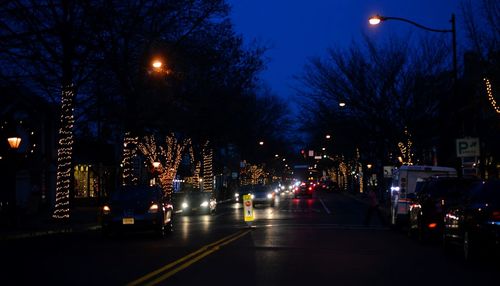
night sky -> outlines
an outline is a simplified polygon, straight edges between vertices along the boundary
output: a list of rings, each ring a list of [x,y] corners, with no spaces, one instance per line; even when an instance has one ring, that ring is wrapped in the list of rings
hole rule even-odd
[[[354,41],[360,41],[363,33],[373,36],[381,37],[396,34],[406,35],[411,34],[426,33],[425,31],[406,23],[397,21],[388,21],[377,27],[369,27],[368,18],[378,13],[380,15],[405,18],[434,29],[451,29],[450,19],[453,12],[457,16],[457,40],[460,47],[464,41],[463,26],[459,17],[461,13],[459,0],[414,0],[410,1],[392,0],[379,1],[369,0],[228,0],[232,7],[232,18],[237,32],[242,34],[247,44],[254,40],[270,48],[266,55],[268,63],[266,71],[262,73],[261,78],[268,83],[274,92],[282,97],[289,98],[295,96],[292,87],[296,84],[293,79],[293,75],[299,75],[308,58],[315,56],[323,56],[328,47],[347,47]],[[451,44],[451,33],[444,33],[442,37],[448,37]]]

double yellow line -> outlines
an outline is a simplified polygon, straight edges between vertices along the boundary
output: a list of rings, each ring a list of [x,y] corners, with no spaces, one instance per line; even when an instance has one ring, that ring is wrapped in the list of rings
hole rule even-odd
[[[246,229],[227,236],[217,241],[204,246],[197,250],[175,261],[164,266],[141,277],[127,284],[127,286],[144,285],[155,285],[163,281],[207,256],[215,252],[224,246],[242,237],[251,231],[251,229]]]

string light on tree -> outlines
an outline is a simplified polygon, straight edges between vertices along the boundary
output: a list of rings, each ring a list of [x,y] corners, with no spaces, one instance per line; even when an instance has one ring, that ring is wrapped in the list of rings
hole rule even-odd
[[[191,139],[186,139],[179,143],[173,133],[166,137],[166,146],[157,146],[153,136],[148,136],[144,138],[143,142],[140,142],[138,146],[140,150],[147,158],[152,166],[154,162],[160,162],[160,166],[156,170],[159,172],[160,184],[166,196],[171,196],[173,189],[173,183],[182,158],[182,155],[187,146],[191,144]]]
[[[209,146],[209,141],[207,141],[204,146],[203,151],[203,191],[206,192],[212,192],[213,188],[213,151]]]
[[[401,153],[401,163],[404,165],[413,165],[413,158],[412,147],[413,143],[411,139],[411,135],[408,130],[409,129],[405,128],[404,135],[407,137],[406,144],[402,142],[399,142],[398,145],[399,148]]]
[[[69,205],[72,164],[73,129],[74,121],[74,115],[73,103],[74,93],[73,86],[64,86],[62,92],[62,98],[59,134],[57,157],[57,169],[55,203],[54,207],[53,218],[58,219],[69,219],[70,215],[70,210]]]
[[[489,79],[487,78],[482,79],[484,80],[486,86],[486,90],[488,97],[488,99],[495,112],[500,114],[500,106],[498,106],[493,94],[492,85]]]
[[[133,167],[133,163],[137,153],[136,148],[138,141],[138,137],[131,136],[130,132],[127,132],[124,137],[124,141],[123,146],[124,147],[123,152],[122,164],[123,168],[122,179],[122,183],[124,186],[129,185],[135,185],[138,181],[138,177],[137,177]]]

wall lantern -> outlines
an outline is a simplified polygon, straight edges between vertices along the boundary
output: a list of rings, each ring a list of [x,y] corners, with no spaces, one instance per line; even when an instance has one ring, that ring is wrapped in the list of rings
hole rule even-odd
[[[8,140],[9,145],[11,149],[17,150],[19,147],[21,142],[21,138],[19,137],[10,137],[6,140]]]

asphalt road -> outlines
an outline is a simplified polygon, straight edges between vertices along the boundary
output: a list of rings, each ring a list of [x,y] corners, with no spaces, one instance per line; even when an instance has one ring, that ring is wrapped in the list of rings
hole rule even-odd
[[[408,237],[402,232],[392,230],[382,225],[374,215],[369,226],[362,225],[367,205],[342,194],[318,193],[311,199],[297,199],[282,197],[273,208],[265,205],[255,207],[256,220],[250,229],[244,222],[242,204],[230,203],[221,205],[216,215],[176,215],[174,234],[164,239],[159,239],[149,233],[135,233],[106,239],[97,231],[56,235],[2,242],[0,248],[1,270],[0,285],[243,285],[497,285],[499,280],[500,263],[485,262],[471,265],[462,262],[458,255],[445,255],[438,244],[422,244]]]

